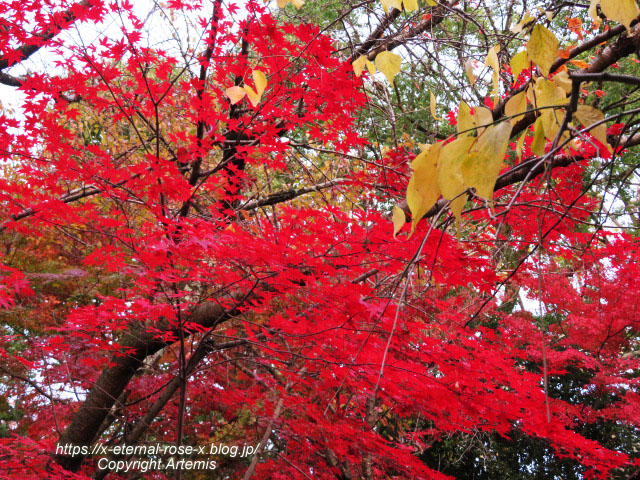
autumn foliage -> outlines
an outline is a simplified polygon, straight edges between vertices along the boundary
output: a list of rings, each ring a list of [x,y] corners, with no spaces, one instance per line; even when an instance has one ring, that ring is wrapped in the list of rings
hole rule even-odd
[[[368,118],[374,89],[394,106],[410,56],[402,51],[409,39],[437,37],[440,23],[454,20],[460,1],[371,2],[383,25],[349,46],[330,28],[313,24],[301,14],[317,2],[162,1],[143,15],[130,1],[0,2],[0,83],[19,100],[0,111],[0,378],[0,478],[17,479],[133,478],[98,466],[100,455],[56,453],[57,445],[255,445],[258,451],[247,457],[217,456],[212,472],[153,470],[134,478],[383,479],[445,479],[459,475],[436,456],[452,442],[489,439],[512,446],[523,439],[544,449],[540,459],[522,462],[522,476],[542,471],[541,459],[568,465],[575,478],[630,478],[639,470],[640,226],[631,207],[615,226],[605,217],[620,190],[637,178],[635,92],[640,76],[615,70],[637,53],[636,1],[595,2],[567,24],[558,11],[523,13],[511,32],[522,41],[517,48],[488,47],[483,58],[456,67],[480,99],[443,102],[444,92],[424,92],[423,116],[443,127],[420,141],[400,134],[385,144]],[[406,15],[413,20],[398,33],[385,37],[385,28]],[[607,112],[594,90],[623,98]]]

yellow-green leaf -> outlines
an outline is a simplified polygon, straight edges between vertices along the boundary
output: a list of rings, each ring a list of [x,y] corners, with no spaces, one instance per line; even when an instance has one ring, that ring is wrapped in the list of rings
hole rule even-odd
[[[540,116],[536,121],[534,125],[534,137],[531,146],[531,150],[533,154],[539,157],[543,156],[545,152],[546,137],[545,135],[542,118]]]
[[[529,57],[526,51],[521,51],[514,55],[511,60],[510,63],[511,68],[514,79],[514,81],[518,79],[519,76],[522,71],[529,68],[530,64]]]
[[[375,65],[379,71],[380,71],[385,75],[389,82],[393,85],[393,81],[395,76],[400,72],[401,68],[401,58],[400,56],[388,51],[383,51],[376,56],[375,61]]]
[[[585,128],[587,128],[599,122],[602,122],[605,118],[604,114],[599,110],[588,105],[579,105],[575,113],[575,117],[580,121]],[[590,129],[589,133],[608,148],[611,153],[613,151],[607,140],[607,128],[606,123],[601,123],[601,124]]]
[[[440,190],[437,177],[437,167],[442,147],[442,143],[437,143],[433,145],[425,145],[422,151],[413,161],[411,166],[414,171],[407,188],[407,203],[412,215],[412,223],[411,234],[415,229],[417,224],[422,218],[436,202],[440,195]]]
[[[527,48],[529,59],[536,64],[544,76],[548,76],[553,62],[556,60],[559,46],[558,40],[552,32],[542,25],[535,25],[528,43]]]
[[[225,92],[227,96],[231,101],[232,105],[237,103],[243,99],[246,95],[246,91],[242,87],[238,86],[233,86],[226,89]]]
[[[471,111],[469,107],[462,99],[459,106],[457,121],[457,129],[458,133],[468,131],[475,128],[475,118],[471,115]]]
[[[434,0],[426,0],[427,5],[433,7],[437,6],[437,2]]]
[[[394,227],[394,231],[393,236],[395,237],[405,224],[406,219],[404,211],[398,206],[394,206],[392,216],[392,222]]]
[[[527,106],[526,92],[524,91],[517,94],[508,100],[505,106],[505,114],[507,117],[511,117],[511,122],[512,124],[519,120],[519,116],[525,112],[526,112]]]
[[[602,12],[608,19],[624,24],[630,34],[630,24],[637,17],[639,12],[636,0],[600,0],[600,4]]]

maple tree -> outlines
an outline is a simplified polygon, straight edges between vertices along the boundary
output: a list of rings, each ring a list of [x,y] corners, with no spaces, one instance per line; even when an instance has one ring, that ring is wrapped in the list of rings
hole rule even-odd
[[[0,328],[0,474],[5,478],[130,478],[131,473],[102,467],[99,459],[128,460],[145,456],[95,448],[140,445],[254,445],[257,450],[246,456],[216,455],[215,470],[163,469],[133,473],[141,478],[494,478],[507,472],[515,478],[636,478],[640,473],[640,296],[637,177],[640,28],[636,0],[524,5],[528,2],[461,1],[275,2],[170,1],[141,6],[127,1],[0,2],[0,83],[18,99],[0,112],[1,205]],[[58,445],[89,447],[71,454]]]

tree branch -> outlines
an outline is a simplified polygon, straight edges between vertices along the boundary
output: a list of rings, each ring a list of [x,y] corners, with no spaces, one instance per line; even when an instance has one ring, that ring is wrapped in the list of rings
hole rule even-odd
[[[56,36],[61,30],[60,25],[54,24],[42,33],[33,35],[29,41],[18,48],[21,54],[21,62],[27,59],[41,49],[45,44]],[[93,7],[90,0],[83,0],[76,5],[76,8],[71,8],[62,13],[62,22],[69,24],[77,20],[77,16],[74,12],[78,7],[89,8]],[[3,56],[0,60],[0,71],[1,71],[9,67],[9,59]],[[11,85],[15,87],[20,85]]]

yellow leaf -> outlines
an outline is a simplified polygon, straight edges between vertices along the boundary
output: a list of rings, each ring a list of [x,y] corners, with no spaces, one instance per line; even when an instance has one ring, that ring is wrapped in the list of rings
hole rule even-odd
[[[499,75],[500,69],[499,60],[497,55],[500,49],[500,45],[496,45],[490,49],[485,60],[485,65],[493,69],[493,74],[492,78],[493,88],[492,94],[495,96],[499,95]]]
[[[572,81],[569,76],[567,70],[564,70],[557,74],[553,76],[553,82],[564,90],[565,94],[570,94],[572,89]]]
[[[392,220],[394,228],[394,232],[393,236],[395,237],[405,224],[406,219],[404,211],[398,206],[394,206],[392,216]]]
[[[465,196],[461,195],[466,189],[465,183],[462,173],[462,165],[467,154],[471,146],[475,141],[475,137],[463,136],[449,143],[442,148],[437,168],[437,179],[439,188],[444,198],[451,201],[450,208],[458,221],[466,200]]]
[[[436,202],[440,195],[440,189],[438,185],[437,172],[437,168],[438,162],[442,148],[442,143],[437,143],[433,145],[425,145],[422,151],[413,161],[411,165],[414,172],[409,182],[407,190],[407,203],[412,215],[412,223],[411,234],[415,229],[417,224],[422,218]]]
[[[591,18],[592,18],[593,22],[599,26],[601,22],[601,20],[597,13],[597,6],[600,2],[600,0],[591,0],[589,10],[588,8],[588,13]]]
[[[266,87],[268,82],[266,77],[263,72],[255,69],[252,73],[254,81],[258,95],[262,95]]]
[[[471,59],[467,59],[464,65],[465,71],[465,72],[470,83],[472,85],[476,82],[477,78],[474,73],[474,61]]]
[[[518,79],[519,76],[522,71],[529,68],[530,63],[527,51],[521,51],[514,55],[511,60],[510,63],[511,68],[514,79],[514,81]]]
[[[510,122],[503,122],[490,126],[477,140],[470,153],[463,162],[462,167],[463,178],[466,188],[474,188],[477,195],[482,198],[488,200],[492,199],[496,180],[501,169],[508,145],[512,128]]]
[[[245,85],[244,89],[246,93],[249,100],[253,107],[255,107],[259,104],[261,99],[261,95],[255,92],[251,87]]]
[[[525,129],[521,135],[516,145],[516,153],[518,161],[521,161],[522,159],[524,144],[525,139],[527,134],[527,130]]]
[[[403,0],[404,9],[408,12],[418,10],[419,8],[418,1],[416,0]]]
[[[538,78],[534,86],[535,96],[534,100],[536,107],[540,108],[545,107],[556,106],[560,107],[566,105],[569,100],[566,96],[565,90],[554,81],[543,78]]]
[[[607,18],[625,25],[630,35],[630,24],[637,17],[639,12],[636,0],[600,0],[600,4],[602,12]]]
[[[549,76],[550,69],[557,56],[559,45],[558,41],[553,33],[545,27],[541,25],[536,25],[533,29],[531,36],[527,45],[527,50],[530,60],[536,64],[544,76]]]
[[[361,76],[362,72],[363,72],[365,67],[366,67],[372,77],[376,72],[375,67],[371,61],[365,55],[361,55],[358,59],[355,60],[352,64],[354,71],[358,77]]]
[[[302,0],[277,0],[277,4],[279,8],[285,8],[288,3],[291,3],[298,9],[302,8],[304,1]]]
[[[497,55],[500,50],[500,46],[496,45],[490,49],[485,59],[485,66],[488,66],[495,70],[499,70],[499,60]]]
[[[505,114],[507,117],[511,117],[511,122],[512,124],[518,121],[518,117],[525,112],[526,112],[527,106],[526,92],[523,91],[517,94],[508,100],[505,106]]]
[[[458,133],[465,132],[475,128],[475,118],[471,114],[470,107],[462,100],[459,107],[457,121],[457,129]]]
[[[569,100],[566,96],[564,90],[553,81],[542,78],[538,78],[535,85],[533,95],[536,108],[544,108],[541,112],[541,119],[543,124],[546,137],[552,140],[555,136],[559,128],[564,115],[564,111],[561,107],[567,104]],[[551,109],[546,107],[559,107]]]
[[[360,77],[366,65],[367,60],[368,62],[367,56],[363,55],[362,54],[359,58],[352,62],[352,66],[356,75],[356,76]]]
[[[436,112],[437,100],[433,92],[430,92],[430,110],[432,117],[436,120],[441,122],[442,118],[438,117]]]
[[[599,110],[588,105],[579,105],[575,113],[575,117],[580,121],[585,128],[587,128],[596,123],[603,121],[605,118],[604,114]],[[611,153],[613,150],[607,140],[607,127],[605,122],[599,125],[590,129],[589,133],[608,148]]]
[[[245,90],[239,86],[233,86],[228,88],[227,88],[225,92],[227,96],[231,101],[232,105],[237,103],[243,99],[246,94]]]
[[[385,13],[389,14],[389,9],[393,9],[394,8],[400,10],[401,10],[402,6],[402,0],[380,0],[385,12]]]
[[[476,125],[479,129],[478,134],[480,134],[484,131],[484,127],[494,122],[492,112],[489,108],[485,107],[477,107],[474,112],[476,123]]]
[[[520,33],[525,25],[535,19],[531,16],[530,12],[527,10],[524,15],[522,19],[519,23],[514,26],[511,27],[511,32],[516,34]]]
[[[533,154],[539,157],[543,156],[545,152],[546,139],[543,124],[542,118],[540,116],[536,121],[534,125],[534,137],[531,146],[531,150]]]
[[[437,6],[437,4],[435,0],[426,0],[427,5],[433,7]]]
[[[366,62],[366,66],[368,71],[371,76],[375,75],[376,71],[375,65],[371,61],[367,59]]]
[[[401,58],[400,56],[388,51],[383,51],[376,56],[375,61],[375,65],[379,71],[380,71],[385,75],[389,82],[393,85],[394,81],[394,77],[400,72],[401,68]]]
[[[545,135],[547,139],[553,141],[555,138],[560,128],[560,123],[564,117],[564,113],[560,111],[552,110],[543,110],[540,117],[544,128]]]

